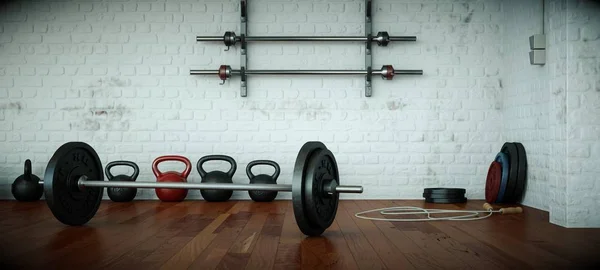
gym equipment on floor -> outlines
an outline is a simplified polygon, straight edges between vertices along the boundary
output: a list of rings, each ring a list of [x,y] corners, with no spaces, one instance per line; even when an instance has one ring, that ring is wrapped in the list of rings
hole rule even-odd
[[[321,142],[313,141],[304,144],[299,151],[294,165],[292,185],[276,184],[235,184],[213,183],[159,182],[105,181],[101,161],[96,152],[91,146],[83,142],[68,142],[59,147],[53,155],[47,165],[44,177],[44,192],[47,203],[55,218],[67,225],[82,225],[88,222],[96,213],[102,199],[104,188],[116,187],[133,188],[221,190],[253,190],[287,192],[292,192],[293,207],[297,225],[304,234],[311,236],[321,235],[332,223],[336,215],[340,193],[363,193],[363,186],[340,186],[340,179],[336,160],[332,152]]]

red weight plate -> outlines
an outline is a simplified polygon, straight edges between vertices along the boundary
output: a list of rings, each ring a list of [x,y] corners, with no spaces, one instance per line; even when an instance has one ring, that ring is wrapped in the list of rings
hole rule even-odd
[[[488,203],[494,203],[499,193],[502,176],[502,168],[501,163],[497,162],[498,161],[493,161],[490,165],[488,172],[486,181],[485,198]]]
[[[219,67],[218,74],[219,78],[224,81],[227,79],[227,67],[226,65],[222,65]]]
[[[386,65],[385,67],[387,71],[386,74],[386,79],[388,80],[392,80],[395,74],[394,75],[394,70],[392,65]]]

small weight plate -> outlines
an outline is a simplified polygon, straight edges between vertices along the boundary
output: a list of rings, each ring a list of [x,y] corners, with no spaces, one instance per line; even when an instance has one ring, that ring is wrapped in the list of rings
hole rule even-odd
[[[498,195],[501,183],[502,173],[502,167],[500,163],[496,161],[493,161],[488,168],[488,172],[486,180],[485,199],[488,203],[492,203],[496,202]]]
[[[47,166],[44,177],[44,192],[46,202],[55,217],[64,224],[71,225],[82,225],[86,223],[94,216],[98,209],[103,195],[103,188],[97,187],[88,187],[80,190],[77,184],[79,177],[83,175],[87,176],[88,180],[94,180],[103,181],[104,176],[101,161],[97,154],[91,146],[82,142],[70,142],[59,147],[50,160]]]
[[[467,200],[467,198],[463,197],[462,198],[448,199],[441,199],[427,198],[426,197],[425,202],[430,203],[465,203]]]
[[[464,195],[466,191],[465,189],[461,188],[425,188],[424,190],[424,194],[437,194],[448,195],[452,194],[453,195],[460,194]]]
[[[522,200],[526,185],[527,175],[527,162],[526,151],[524,147],[521,143],[515,142],[517,148],[518,158],[518,184],[516,185],[515,198],[515,202],[521,202]]]
[[[508,157],[505,153],[501,152],[500,152],[495,156],[495,161],[499,162],[501,164],[502,170],[502,175],[501,182],[497,198],[496,199],[495,203],[502,203],[504,198],[504,194],[506,189],[507,181],[508,183],[509,167],[509,162]]]
[[[517,148],[514,143],[507,142],[502,146],[501,152],[505,153],[508,157],[509,163],[509,171],[507,183],[503,199],[503,203],[513,203],[515,200],[515,194],[516,188],[518,181],[518,157]]]
[[[311,156],[308,163],[305,176],[304,195],[304,200],[305,212],[309,220],[312,224],[316,225],[324,230],[331,225],[336,215],[339,199],[339,194],[335,193],[331,195],[327,194],[323,189],[323,185],[332,181],[336,181],[339,186],[339,175],[336,161],[332,152],[327,149],[321,149],[314,152]]]
[[[326,147],[323,143],[315,141],[311,141],[304,144],[301,148],[297,156],[294,167],[292,181],[292,198],[294,213],[297,225],[305,235],[314,236],[321,235],[324,229],[313,223],[308,219],[305,203],[305,178],[309,160],[312,154],[316,151],[322,149],[326,149]]]
[[[441,194],[431,194],[423,193],[423,197],[426,198],[443,199],[447,198],[450,199],[459,198],[463,198],[464,196],[464,194],[457,193]]]

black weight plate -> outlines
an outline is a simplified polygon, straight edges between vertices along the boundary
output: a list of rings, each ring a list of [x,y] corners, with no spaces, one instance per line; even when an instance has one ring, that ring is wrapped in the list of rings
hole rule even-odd
[[[462,198],[446,199],[439,199],[427,198],[426,197],[425,202],[430,203],[465,203],[467,200],[467,198],[463,197]]]
[[[339,175],[336,161],[332,152],[327,149],[322,149],[314,152],[311,156],[308,163],[305,176],[304,195],[304,201],[305,211],[309,220],[312,224],[316,225],[324,230],[328,228],[332,223],[336,215],[339,199],[339,194],[335,193],[332,195],[327,194],[323,189],[323,185],[332,181],[336,181],[339,186]]]
[[[425,188],[424,190],[424,194],[440,194],[444,195],[449,194],[447,195],[453,194],[451,195],[460,194],[464,195],[466,191],[465,189],[461,188]]]
[[[464,194],[455,193],[455,194],[450,193],[448,194],[431,194],[423,193],[423,197],[426,198],[442,199],[446,198],[450,199],[459,198],[463,198],[464,196]]]
[[[527,164],[526,151],[524,147],[521,143],[515,142],[517,148],[518,158],[518,184],[516,185],[515,198],[515,202],[522,202],[523,196],[525,190],[527,178]]]
[[[317,150],[326,149],[326,147],[322,142],[312,141],[304,144],[301,148],[297,156],[294,167],[292,181],[292,198],[294,213],[297,225],[305,235],[314,236],[320,235],[325,230],[312,223],[308,218],[306,213],[305,198],[304,191],[306,170],[309,169],[307,165],[312,154]]]
[[[507,183],[503,198],[504,203],[515,203],[515,196],[516,188],[518,181],[518,154],[516,145],[514,143],[506,142],[502,147],[501,151],[507,155],[509,162],[509,174]]]
[[[81,190],[77,187],[77,182],[80,176],[85,175],[90,180],[96,180],[103,181],[104,176],[101,161],[92,147],[85,143],[81,142],[70,142],[59,147],[50,160],[47,166],[44,177],[44,192],[46,202],[55,217],[64,224],[71,225],[82,225],[86,223],[94,216],[98,209],[103,195],[103,188],[93,187],[88,187]]]

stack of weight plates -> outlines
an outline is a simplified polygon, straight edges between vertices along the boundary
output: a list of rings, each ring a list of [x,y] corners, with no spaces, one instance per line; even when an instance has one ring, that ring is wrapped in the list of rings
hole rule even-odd
[[[465,196],[465,189],[459,188],[425,188],[423,195],[427,203],[463,203],[467,201],[467,199]]]
[[[517,203],[521,202],[525,188],[527,172],[527,162],[525,149],[521,143],[515,142],[506,142],[490,164],[486,181],[485,198],[488,203]]]

